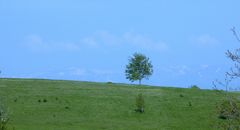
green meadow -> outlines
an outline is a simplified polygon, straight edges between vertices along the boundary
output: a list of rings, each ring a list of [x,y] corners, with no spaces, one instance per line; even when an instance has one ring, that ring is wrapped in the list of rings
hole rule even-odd
[[[221,101],[224,96],[213,90],[205,90],[186,88],[178,88],[162,86],[163,87],[149,86],[141,86],[124,84],[106,83],[83,82],[75,81],[48,80],[32,79],[0,79],[0,102],[4,105],[10,119],[8,126],[10,130],[12,129],[17,130],[211,130],[217,129],[215,126],[218,120],[215,107],[217,102]],[[145,102],[145,113],[138,113],[134,111],[136,97],[139,93],[143,94]],[[231,94],[238,96],[237,92]]]

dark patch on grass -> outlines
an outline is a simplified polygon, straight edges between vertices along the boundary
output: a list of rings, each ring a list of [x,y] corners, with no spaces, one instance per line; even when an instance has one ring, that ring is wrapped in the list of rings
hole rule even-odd
[[[192,105],[192,104],[189,100],[188,105],[190,108]]]
[[[144,108],[140,108],[142,109],[136,109],[134,110],[135,112],[144,113]]]
[[[223,115],[219,115],[218,118],[224,120],[228,119],[227,118],[227,117]]]
[[[46,103],[47,101],[47,99],[42,99],[44,100],[42,101]]]

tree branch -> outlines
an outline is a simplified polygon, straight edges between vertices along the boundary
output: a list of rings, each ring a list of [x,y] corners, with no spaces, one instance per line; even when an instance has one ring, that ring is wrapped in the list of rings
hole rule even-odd
[[[230,29],[233,33],[233,34],[236,38],[238,41],[239,43],[240,41],[240,39],[238,34],[235,28],[236,27],[234,27]]]

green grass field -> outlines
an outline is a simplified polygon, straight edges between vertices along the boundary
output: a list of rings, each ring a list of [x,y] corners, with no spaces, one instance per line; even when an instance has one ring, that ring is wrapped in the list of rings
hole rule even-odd
[[[177,88],[165,87],[136,86],[123,84],[97,83],[89,82],[65,81],[45,80],[23,79],[0,79],[0,100],[5,107],[6,107],[10,117],[9,128],[16,130],[210,130],[214,129],[215,124],[218,119],[215,112],[215,103],[221,100],[222,96],[211,90],[204,90]],[[141,114],[134,111],[135,107],[135,99],[138,93],[143,93],[145,100],[145,113]]]

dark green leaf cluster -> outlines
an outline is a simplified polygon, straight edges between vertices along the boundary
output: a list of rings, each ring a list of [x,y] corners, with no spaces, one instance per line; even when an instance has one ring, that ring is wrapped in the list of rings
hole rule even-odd
[[[228,97],[228,98],[222,101],[217,107],[218,115],[219,119],[223,119],[222,120],[219,124],[219,128],[233,130],[239,130],[240,128],[240,104],[239,100],[233,97]]]
[[[134,53],[133,58],[132,56],[129,60],[129,64],[126,66],[125,75],[126,73],[126,78],[133,82],[134,81],[139,80],[139,84],[141,84],[141,80],[145,78],[146,79],[147,79],[152,75],[153,71],[153,67],[151,63],[148,58],[144,55],[139,53]]]

